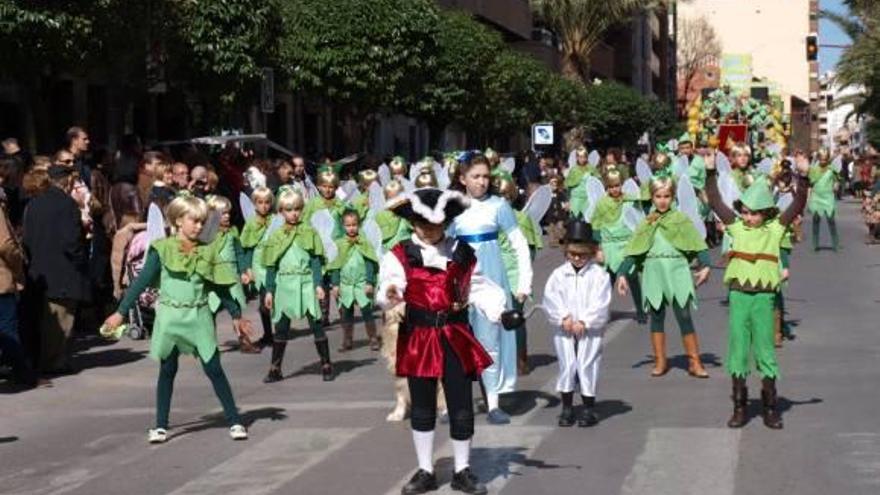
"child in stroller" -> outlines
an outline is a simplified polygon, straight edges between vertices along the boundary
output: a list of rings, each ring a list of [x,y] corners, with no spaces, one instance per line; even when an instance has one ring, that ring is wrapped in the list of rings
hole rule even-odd
[[[128,316],[129,325],[127,333],[132,340],[139,340],[145,338],[151,330],[155,312],[155,304],[158,298],[158,291],[154,288],[149,288],[140,295],[137,303],[130,312]],[[138,276],[144,265],[149,242],[149,237],[147,231],[140,231],[131,239],[126,250],[123,266],[124,272],[122,283],[126,287]]]

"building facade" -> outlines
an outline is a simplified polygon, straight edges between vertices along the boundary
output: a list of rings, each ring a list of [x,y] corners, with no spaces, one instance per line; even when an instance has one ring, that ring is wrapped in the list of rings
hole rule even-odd
[[[866,122],[864,118],[855,114],[855,105],[851,102],[852,98],[865,94],[865,88],[852,86],[842,87],[834,81],[835,72],[828,72],[821,76],[819,82],[820,87],[819,110],[819,134],[821,146],[844,153],[865,151],[866,145],[865,126]]]

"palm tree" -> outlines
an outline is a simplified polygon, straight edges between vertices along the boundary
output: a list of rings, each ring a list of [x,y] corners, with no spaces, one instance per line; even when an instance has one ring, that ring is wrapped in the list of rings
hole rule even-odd
[[[661,4],[665,4],[667,0],[531,0],[532,9],[540,20],[559,37],[562,47],[562,73],[566,78],[587,83],[590,79],[590,54],[599,43],[604,33],[612,26],[627,19],[635,12]]]

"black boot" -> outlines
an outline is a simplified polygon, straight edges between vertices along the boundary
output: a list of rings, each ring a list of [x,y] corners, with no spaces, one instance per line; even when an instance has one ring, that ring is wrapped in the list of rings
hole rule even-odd
[[[762,411],[763,421],[766,427],[773,429],[783,429],[783,422],[777,410],[777,395],[775,379],[771,378],[765,378],[761,381],[763,386],[761,395],[763,407]]]
[[[287,344],[286,341],[275,341],[272,345],[272,352],[269,372],[263,380],[264,383],[274,383],[283,380],[283,376],[281,372],[281,368]]]
[[[322,377],[324,382],[333,381],[335,377],[330,358],[329,343],[325,338],[324,340],[316,341],[315,344],[317,351],[319,355],[322,367]]]
[[[558,420],[558,425],[561,427],[571,427],[575,422],[575,417],[573,409],[573,392],[561,392],[562,410]]]
[[[455,491],[460,491],[468,494],[477,495],[484,495],[488,493],[487,489],[477,478],[468,467],[458,472],[453,474],[450,488]]]
[[[748,396],[745,378],[741,378],[733,377],[732,398],[734,406],[733,413],[726,425],[730,428],[741,428],[748,422],[747,410]]]
[[[595,413],[594,409],[595,405],[595,397],[582,396],[583,404],[583,409],[580,414],[577,421],[579,427],[591,427],[598,424],[598,417]]]
[[[410,480],[402,489],[402,495],[416,495],[425,493],[439,489],[435,474],[419,469]]]

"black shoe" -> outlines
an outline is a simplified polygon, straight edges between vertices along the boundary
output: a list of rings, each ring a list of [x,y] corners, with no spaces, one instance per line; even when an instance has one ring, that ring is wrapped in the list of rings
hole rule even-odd
[[[410,480],[402,489],[402,495],[415,495],[430,492],[438,489],[437,479],[435,475],[424,470],[419,469]]]
[[[573,426],[575,422],[575,418],[573,409],[569,408],[563,408],[558,420],[558,426],[563,427],[569,427]]]
[[[487,489],[477,478],[468,467],[459,472],[453,474],[452,481],[450,486],[452,490],[474,495],[484,495],[488,493]]]
[[[271,368],[263,380],[263,383],[274,383],[283,380],[283,376],[279,369]]]
[[[648,317],[646,314],[642,313],[643,314],[639,314],[636,316],[636,320],[638,324],[643,325],[648,323]]]
[[[598,422],[598,417],[594,412],[592,408],[584,408],[578,418],[577,423],[579,427],[590,427],[595,426]]]
[[[335,374],[333,368],[331,364],[327,363],[328,364],[322,365],[322,380],[325,382],[329,382],[335,380]]]

